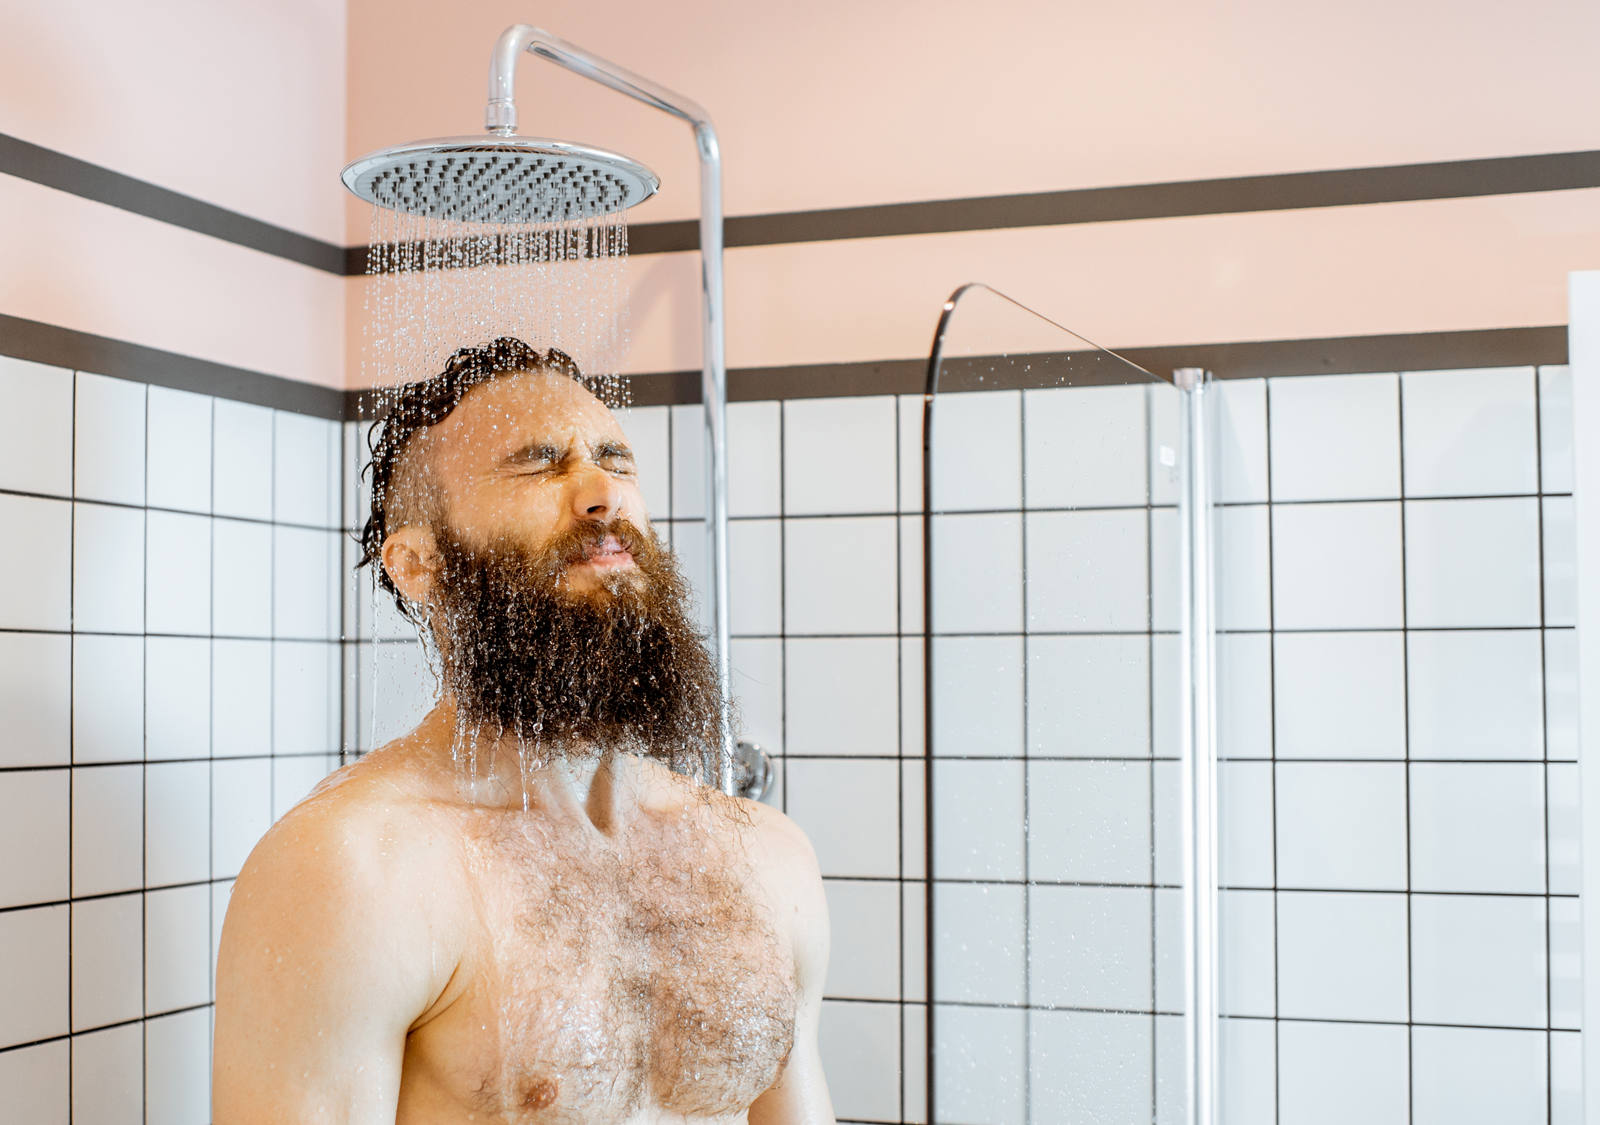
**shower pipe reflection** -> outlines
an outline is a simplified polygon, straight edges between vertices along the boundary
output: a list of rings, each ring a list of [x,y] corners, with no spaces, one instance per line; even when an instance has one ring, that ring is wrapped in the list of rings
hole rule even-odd
[[[930,939],[938,933],[935,916],[935,840],[936,696],[934,494],[934,412],[952,317],[968,293],[983,291],[1158,380],[1172,383],[1181,394],[1181,474],[1178,501],[1181,590],[1180,613],[1180,789],[1183,886],[1185,1125],[1214,1125],[1220,1121],[1217,1040],[1219,1011],[1218,922],[1218,826],[1215,610],[1212,521],[1214,517],[1209,433],[1214,423],[1210,373],[1198,368],[1178,368],[1165,380],[990,286],[974,281],[958,287],[943,305],[933,338],[924,393],[922,480],[924,819],[924,932]],[[936,961],[931,949],[924,962],[924,994],[927,998],[925,1094],[929,1122],[939,1122],[936,1093]]]
[[[718,760],[702,762],[702,777],[728,794],[737,791],[732,724],[728,595],[728,531],[722,203],[720,148],[710,116],[699,104],[536,27],[518,23],[501,34],[491,55],[484,136],[422,141],[378,151],[347,165],[341,177],[352,193],[381,206],[395,206],[394,193],[379,201],[375,187],[398,177],[427,179],[422,191],[406,193],[405,208],[450,217],[462,213],[480,221],[496,213],[482,209],[483,180],[462,170],[491,168],[490,179],[504,191],[551,192],[574,181],[596,186],[604,209],[618,210],[633,206],[654,192],[659,182],[647,169],[624,157],[600,149],[518,136],[514,91],[515,66],[523,53],[532,53],[684,121],[693,129],[700,165],[700,233],[702,309],[702,399],[708,447],[707,502],[709,632],[723,697]]]

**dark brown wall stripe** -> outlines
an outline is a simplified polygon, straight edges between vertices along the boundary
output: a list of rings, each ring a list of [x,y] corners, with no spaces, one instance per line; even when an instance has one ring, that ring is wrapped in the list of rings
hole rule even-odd
[[[347,392],[29,320],[0,314],[0,355],[165,387],[195,392],[325,418],[343,418],[348,396]]]
[[[730,248],[875,237],[1076,224],[1527,193],[1600,187],[1600,150],[1379,167],[1200,180],[730,217],[726,220],[725,241]],[[340,247],[1,133],[0,172],[332,273],[353,276],[366,272],[367,246]],[[635,255],[692,250],[699,246],[696,221],[635,224],[629,231],[630,250]]]
[[[345,273],[347,252],[345,248],[229,210],[121,173],[0,133],[0,172],[120,209],[335,274]]]

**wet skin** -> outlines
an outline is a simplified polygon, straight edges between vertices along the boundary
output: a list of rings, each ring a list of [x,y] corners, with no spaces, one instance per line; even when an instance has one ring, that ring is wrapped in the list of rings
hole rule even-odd
[[[448,697],[413,732],[338,772],[274,826],[253,852],[233,889],[219,954],[213,1092],[216,1124],[747,1121],[752,1125],[810,1125],[833,1120],[817,1050],[817,1023],[828,946],[826,909],[814,855],[803,835],[781,812],[710,792],[637,755],[573,756],[520,776],[513,746],[484,747],[477,782],[466,781],[450,759],[456,717]],[[532,547],[581,520],[648,522],[627,442],[611,413],[565,376],[521,373],[475,388],[446,420],[426,433],[424,472],[410,474],[470,540],[513,534]],[[391,533],[382,560],[399,588],[426,604],[438,566],[432,533],[418,522]],[[619,544],[603,543],[565,576],[571,596],[604,600],[613,583],[642,580]]]

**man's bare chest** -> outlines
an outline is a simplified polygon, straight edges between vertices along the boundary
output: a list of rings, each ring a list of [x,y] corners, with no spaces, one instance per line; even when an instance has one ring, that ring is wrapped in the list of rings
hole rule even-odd
[[[692,1117],[718,1118],[739,1114],[775,1080],[792,1044],[796,998],[792,951],[758,891],[748,865],[728,841],[681,824],[644,824],[622,844],[512,821],[467,836],[466,872],[478,910],[463,1025],[475,1042],[476,1100],[483,1110],[511,1121],[628,1121],[651,1109]]]

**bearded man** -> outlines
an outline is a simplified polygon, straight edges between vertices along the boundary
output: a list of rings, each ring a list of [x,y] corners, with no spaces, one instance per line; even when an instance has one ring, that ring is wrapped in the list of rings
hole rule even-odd
[[[686,612],[685,584],[648,522],[628,441],[567,357],[503,338],[487,348],[459,350],[441,376],[398,389],[373,444],[373,510],[362,541],[382,585],[431,640],[441,671],[442,699],[415,730],[332,775],[267,833],[237,877],[217,965],[213,1094],[215,1125],[732,1122],[797,1125],[834,1121],[817,1051],[817,1026],[829,938],[815,854],[793,822],[766,806],[722,795],[685,776],[718,741],[720,693],[713,665]]]

